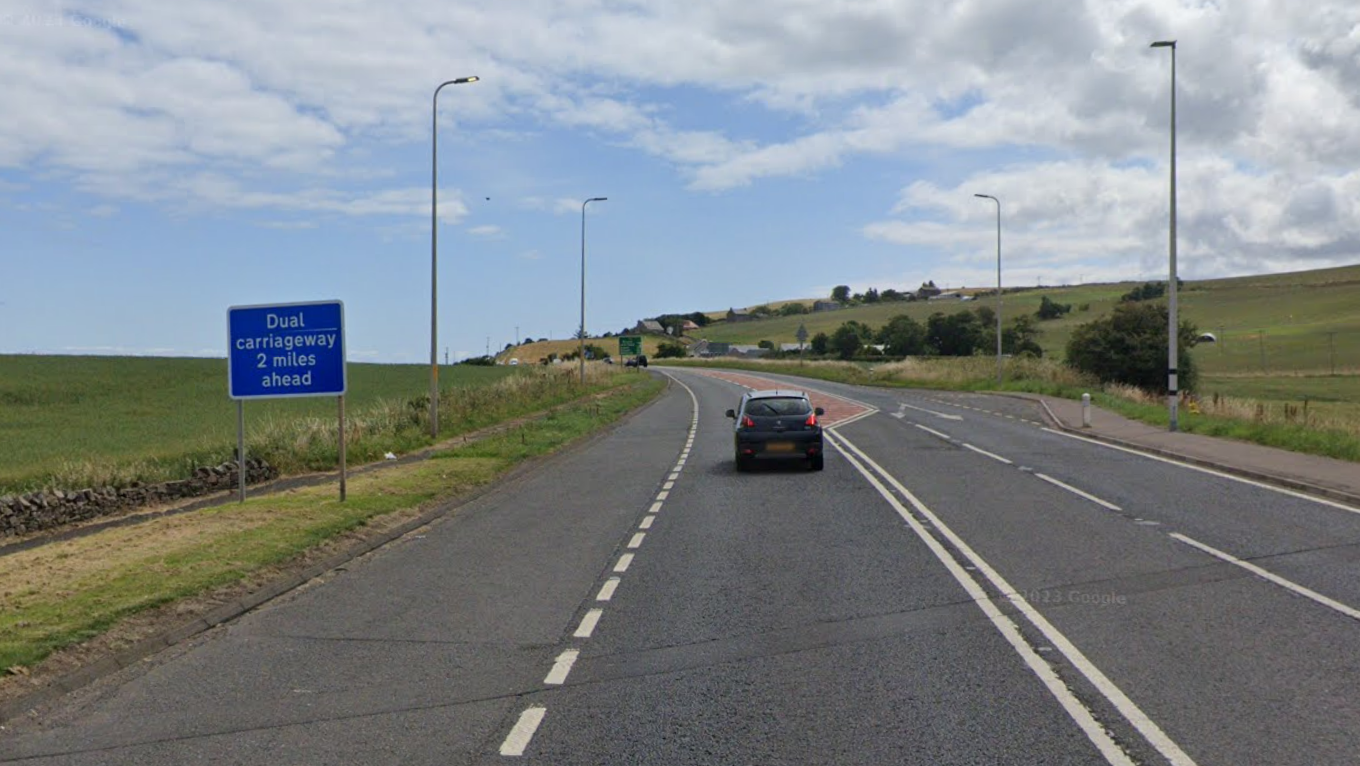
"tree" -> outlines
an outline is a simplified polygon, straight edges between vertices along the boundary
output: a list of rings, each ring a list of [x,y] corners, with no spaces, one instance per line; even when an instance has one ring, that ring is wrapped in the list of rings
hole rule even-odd
[[[809,347],[814,354],[823,355],[827,354],[830,344],[829,336],[824,332],[819,332],[810,339]]]
[[[870,287],[865,292],[863,296],[863,303],[878,303],[880,300],[880,293],[876,288]]]
[[[928,346],[941,356],[970,356],[977,350],[986,348],[986,335],[976,313],[964,311],[948,316],[938,311],[927,320],[926,339]]]
[[[902,293],[894,289],[890,288],[882,291],[880,297],[882,301],[898,301],[905,300],[906,296]]]
[[[926,330],[918,321],[908,315],[903,314],[892,317],[876,336],[878,341],[885,345],[885,354],[892,356],[912,356],[925,354],[926,348]]]
[[[1035,315],[1041,320],[1049,320],[1058,318],[1070,312],[1072,308],[1071,304],[1060,304],[1046,296],[1042,296],[1041,305]]]
[[[863,337],[858,333],[857,322],[851,322],[843,323],[832,335],[830,341],[830,348],[843,360],[851,360],[860,349],[863,343]]]
[[[1150,391],[1167,392],[1167,334],[1169,315],[1165,304],[1128,301],[1116,305],[1112,313],[1108,316],[1077,327],[1067,345],[1066,353],[1067,363],[1078,370],[1093,375],[1103,382],[1119,382]],[[1198,335],[1197,327],[1185,320],[1181,320],[1178,329],[1178,380],[1181,389],[1192,390],[1197,382],[1197,370],[1189,351]]]
[[[774,350],[776,348],[773,342],[769,340],[759,340],[756,347],[770,350]]]
[[[1015,318],[1009,327],[1003,329],[1002,337],[1003,343],[1003,351],[1017,356],[1043,357],[1043,350],[1037,339],[1041,333],[1034,319],[1027,315],[1022,315]]]
[[[676,342],[661,341],[653,357],[660,359],[669,358],[682,358],[687,356],[687,348],[683,343]]]
[[[844,285],[840,285],[833,288],[831,295],[831,300],[844,304],[850,302],[850,290],[849,286]]]
[[[808,306],[800,302],[785,303],[780,309],[778,313],[782,316],[789,316],[800,315],[810,313]]]

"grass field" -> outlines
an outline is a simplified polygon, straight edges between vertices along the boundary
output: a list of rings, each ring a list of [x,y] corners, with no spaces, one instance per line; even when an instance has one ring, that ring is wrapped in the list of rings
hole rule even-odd
[[[182,477],[198,465],[215,464],[231,458],[236,442],[236,404],[227,397],[225,359],[38,356],[0,355],[0,493],[24,491],[50,484],[75,490],[101,479],[154,481]],[[346,406],[351,430],[377,409],[402,409],[408,401],[428,394],[428,366],[349,364]],[[335,431],[338,406],[333,397],[252,401],[245,404],[249,451],[263,446],[261,437],[277,439],[287,424],[305,423]],[[527,371],[504,367],[452,366],[441,369],[441,386],[453,400]],[[455,433],[465,423],[441,418],[441,430]],[[389,446],[399,452],[411,446],[409,440]]]

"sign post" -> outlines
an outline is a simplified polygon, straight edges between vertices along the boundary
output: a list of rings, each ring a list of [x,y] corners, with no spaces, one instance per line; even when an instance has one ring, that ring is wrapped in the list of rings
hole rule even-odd
[[[238,402],[238,462],[240,501],[245,502],[244,400],[252,399],[321,396],[340,397],[340,433],[341,501],[345,493],[345,455],[343,398],[346,392],[347,378],[343,324],[343,302],[333,301],[271,305],[236,306],[228,308],[228,362],[229,396]]]

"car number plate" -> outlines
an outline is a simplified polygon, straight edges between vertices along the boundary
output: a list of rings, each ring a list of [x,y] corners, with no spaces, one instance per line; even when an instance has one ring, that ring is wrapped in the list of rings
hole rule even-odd
[[[790,452],[794,451],[795,446],[792,442],[784,441],[771,441],[766,444],[765,449],[769,452]]]

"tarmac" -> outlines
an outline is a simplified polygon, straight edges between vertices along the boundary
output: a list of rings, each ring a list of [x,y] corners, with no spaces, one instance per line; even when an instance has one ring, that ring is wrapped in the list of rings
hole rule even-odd
[[[1240,441],[1175,431],[1131,420],[1093,405],[1089,407],[1089,416],[1084,415],[1082,401],[1037,395],[1020,395],[1025,398],[1039,401],[1052,425],[1064,432],[1176,460],[1312,495],[1316,495],[1360,508],[1360,463],[1304,454]]]

